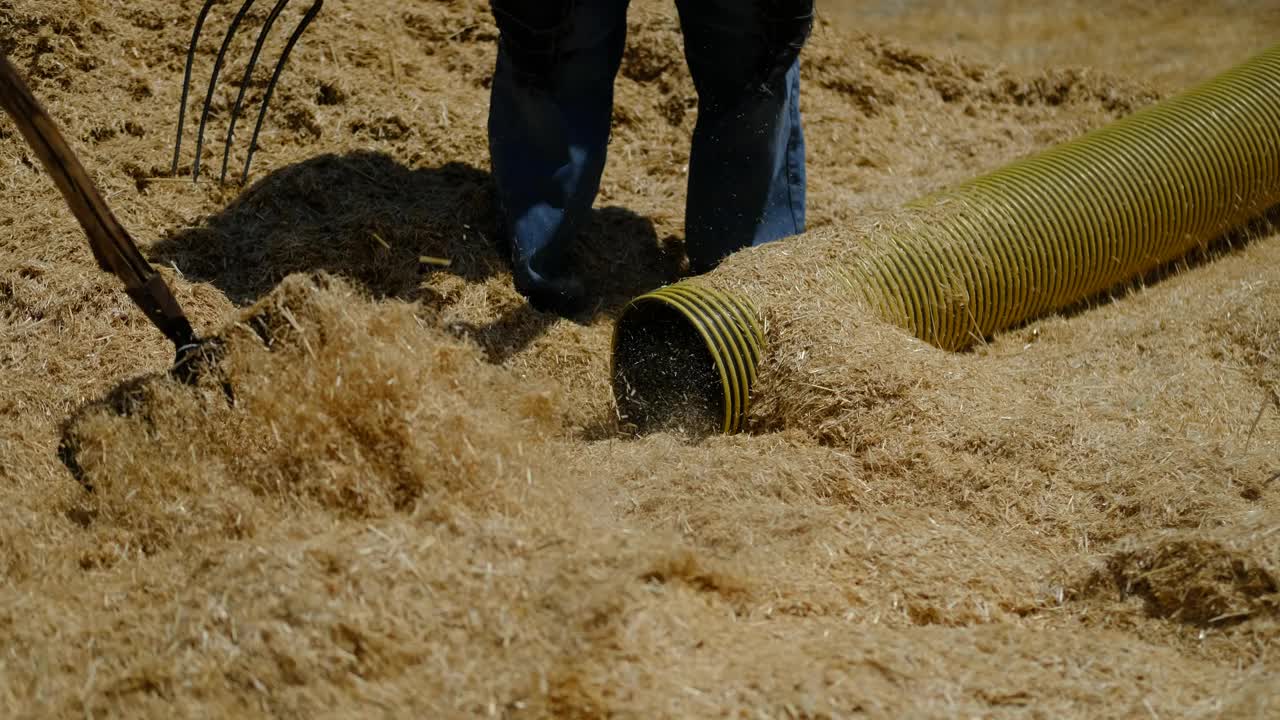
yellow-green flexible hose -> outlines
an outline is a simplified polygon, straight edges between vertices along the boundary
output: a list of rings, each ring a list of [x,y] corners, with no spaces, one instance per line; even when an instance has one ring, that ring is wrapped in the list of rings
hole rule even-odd
[[[851,283],[882,316],[941,348],[959,349],[1001,330],[1084,299],[1185,254],[1280,201],[1280,45],[1193,90],[1089,134],[955,187],[913,202],[906,209],[918,229],[908,237],[896,237],[849,272]]]
[[[921,198],[905,207],[898,226],[911,229],[887,234],[844,273],[851,287],[883,318],[944,349],[959,350],[986,336],[1087,298],[1187,253],[1280,201],[1280,49],[1280,45],[1187,92],[1086,135],[947,190]],[[764,340],[758,318],[746,300],[716,293],[716,301],[677,312],[700,331],[699,357],[680,361],[713,367],[720,393],[702,393],[703,403],[718,397],[722,432],[736,432],[745,413]],[[695,279],[642,296],[625,309],[615,332],[613,376],[620,413],[644,427],[670,424],[653,416],[671,412],[689,392],[672,390],[673,376],[647,374],[632,341],[650,342],[656,335],[642,326],[656,315],[653,304],[679,309],[710,293]],[[667,399],[660,403],[647,402],[658,375]]]

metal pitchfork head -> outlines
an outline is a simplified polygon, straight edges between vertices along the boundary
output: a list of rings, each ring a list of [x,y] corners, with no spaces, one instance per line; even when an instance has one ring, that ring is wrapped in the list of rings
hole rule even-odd
[[[257,148],[258,138],[278,79],[297,41],[323,6],[323,0],[314,0],[291,34],[274,69],[262,100],[241,177],[241,184],[247,179],[254,152]],[[231,113],[224,146],[220,182],[225,182],[228,164],[236,126],[253,72],[266,40],[275,22],[290,0],[277,0],[260,31],[246,69]],[[193,181],[198,181],[205,130],[214,94],[228,49],[242,21],[256,0],[246,0],[231,20],[216,57],[206,95],[196,141],[196,152],[192,172]],[[177,175],[180,159],[184,124],[191,81],[192,69],[199,38],[208,15],[216,0],[205,0],[197,18],[186,62],[172,169],[172,174]]]

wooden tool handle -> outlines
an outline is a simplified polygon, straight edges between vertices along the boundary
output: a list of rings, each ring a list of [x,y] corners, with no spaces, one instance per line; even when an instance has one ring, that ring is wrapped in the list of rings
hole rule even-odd
[[[129,295],[155,325],[178,347],[195,342],[190,324],[170,289],[142,255],[131,237],[116,218],[55,124],[34,96],[25,82],[4,54],[0,52],[0,106],[6,110],[55,183],[86,234],[92,251],[100,267],[116,275],[124,284]]]

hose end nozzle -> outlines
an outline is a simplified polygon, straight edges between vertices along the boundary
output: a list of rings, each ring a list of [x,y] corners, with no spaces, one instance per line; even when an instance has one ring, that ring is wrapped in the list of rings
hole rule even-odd
[[[625,307],[615,327],[613,339],[612,385],[620,418],[641,433],[676,429],[693,434],[734,433],[740,430],[747,412],[764,344],[763,327],[756,309],[746,298],[686,280],[637,297]]]

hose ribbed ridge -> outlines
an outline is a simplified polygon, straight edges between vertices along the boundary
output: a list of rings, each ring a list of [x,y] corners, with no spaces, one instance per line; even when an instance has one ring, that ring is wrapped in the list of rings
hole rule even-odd
[[[850,273],[850,282],[882,316],[940,347],[954,350],[1037,316],[1079,302],[1199,247],[1280,201],[1280,49],[1280,45],[1190,91],[1065,144],[906,206],[905,229],[893,232]]]

